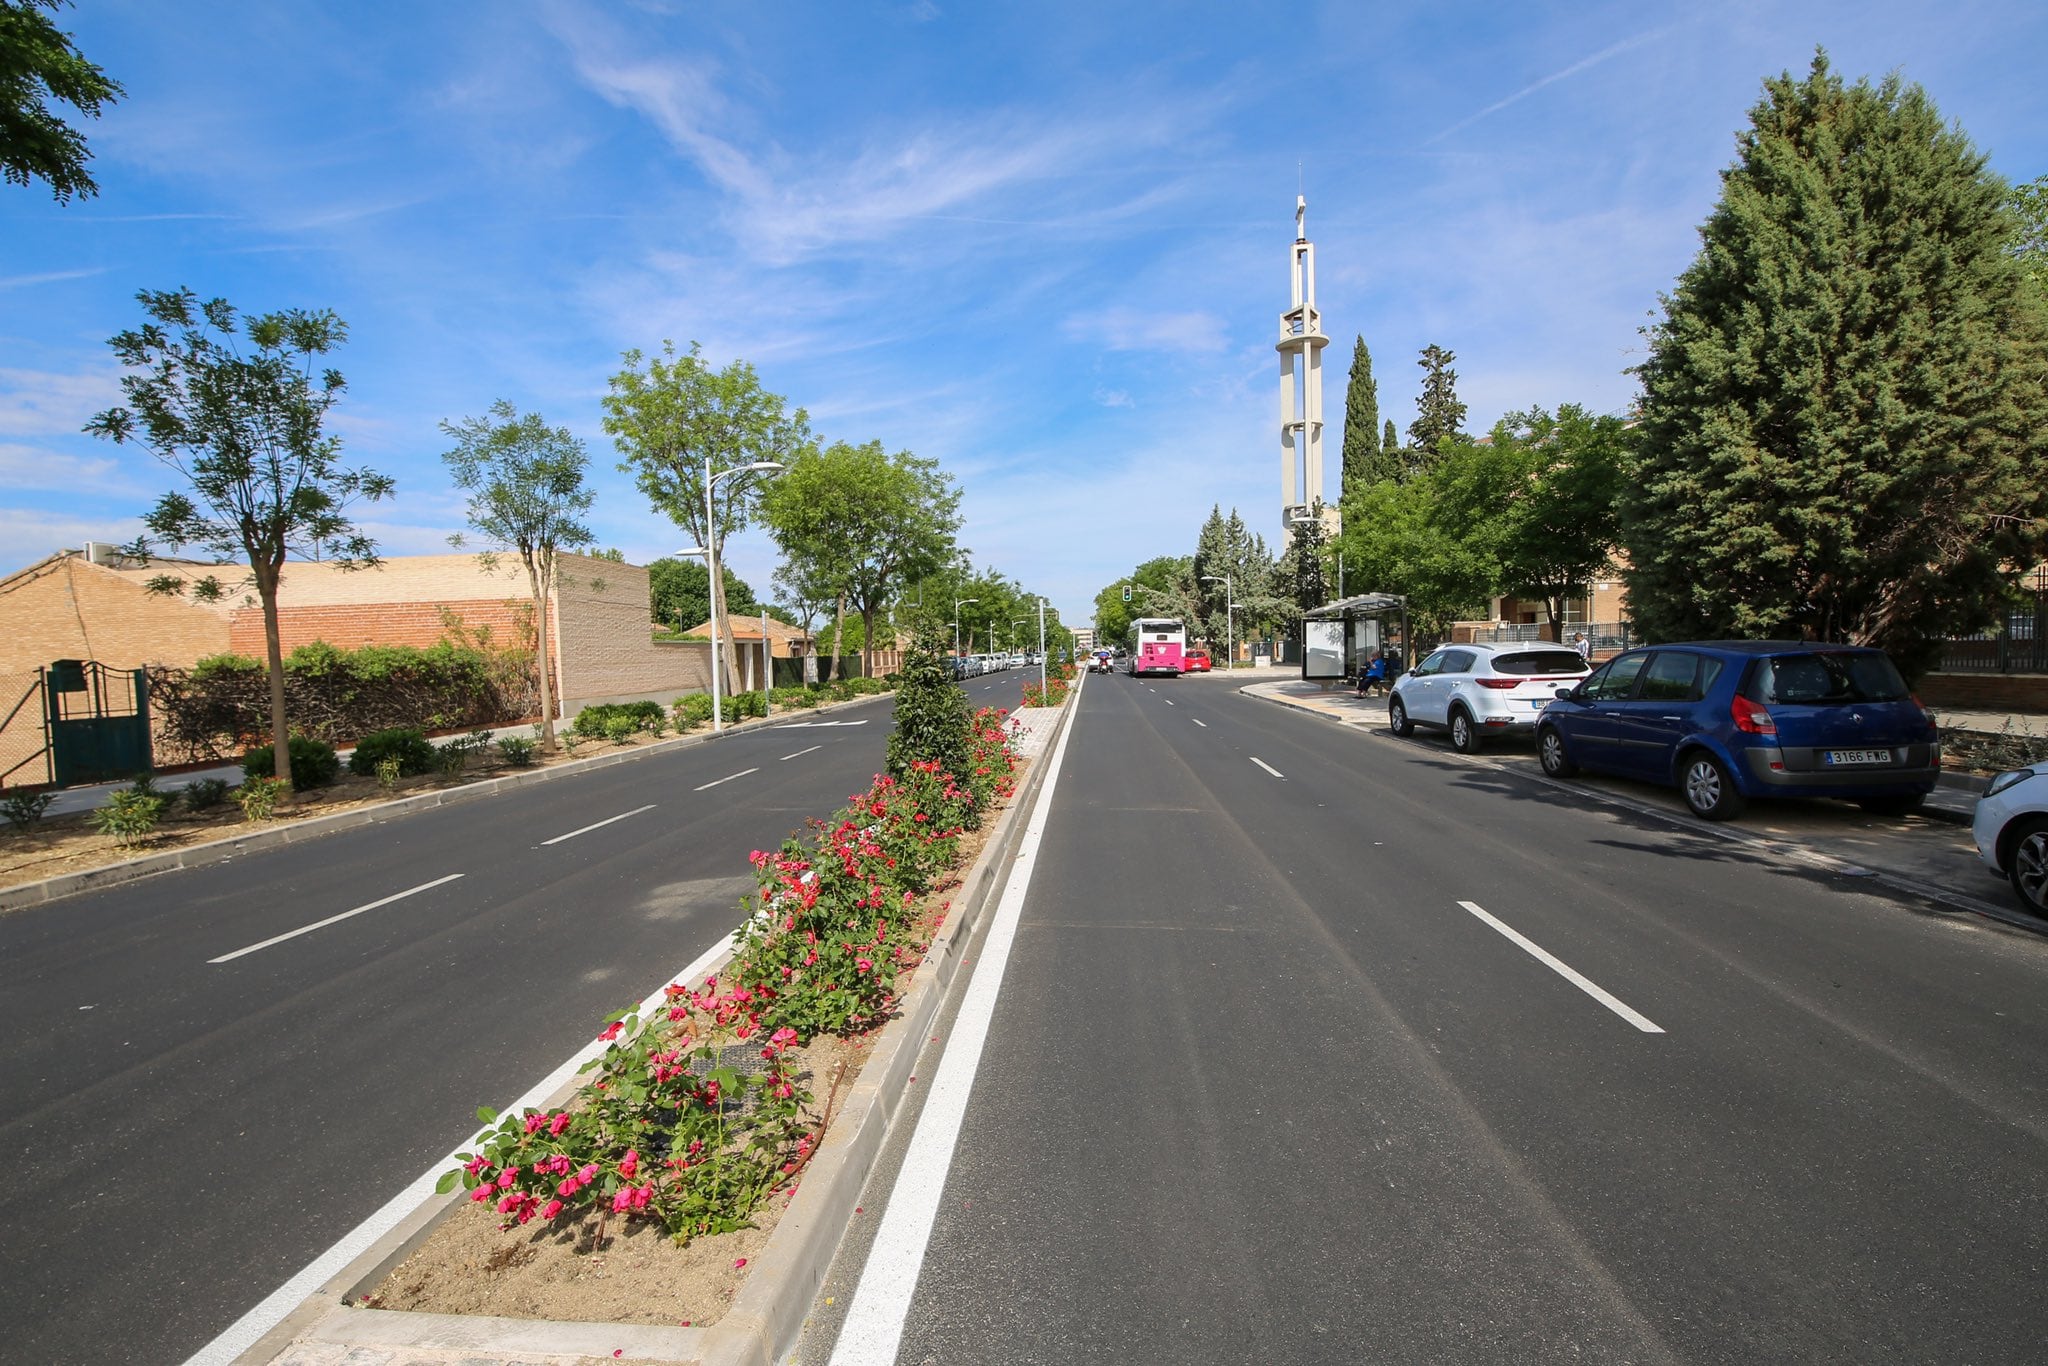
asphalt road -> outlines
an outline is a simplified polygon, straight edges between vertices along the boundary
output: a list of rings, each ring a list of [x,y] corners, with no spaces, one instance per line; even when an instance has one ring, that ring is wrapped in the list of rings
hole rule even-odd
[[[610,1011],[644,998],[736,926],[752,883],[745,854],[836,808],[880,767],[892,713],[887,699],[761,728],[291,846],[0,916],[0,1146],[17,1154],[0,1197],[0,1359],[30,1363],[180,1362],[197,1350],[473,1132],[475,1107],[508,1103],[590,1040]],[[1016,670],[968,682],[977,704],[1016,705],[1024,675]],[[275,943],[267,942],[362,907],[366,910]]]
[[[2048,1254],[2048,942],[1693,832],[1680,821],[1607,806],[1449,756],[1440,745],[1347,730],[1197,678],[1149,685],[1119,674],[1087,686],[896,1359],[903,1363],[1581,1362],[2016,1362],[2048,1359],[2039,1300]],[[828,1361],[866,1246],[856,1238],[832,1271],[801,1360]],[[864,1196],[866,1225],[883,1216],[888,1172]]]

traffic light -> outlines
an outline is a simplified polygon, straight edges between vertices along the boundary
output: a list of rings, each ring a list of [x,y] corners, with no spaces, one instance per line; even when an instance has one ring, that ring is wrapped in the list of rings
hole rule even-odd
[[[1127,604],[1132,601],[1132,589],[1129,584],[1125,584],[1122,588],[1122,601]]]

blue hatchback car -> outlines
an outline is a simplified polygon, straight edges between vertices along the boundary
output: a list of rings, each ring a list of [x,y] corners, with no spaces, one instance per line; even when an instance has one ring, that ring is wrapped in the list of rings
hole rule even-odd
[[[1615,656],[1545,707],[1538,720],[1538,750],[1545,773],[1563,779],[1583,769],[1678,786],[1692,812],[1711,821],[1737,817],[1749,797],[1806,796],[1848,798],[1877,813],[1902,814],[1919,805],[1939,777],[1940,751],[1934,721],[1913,697],[1892,661],[1878,649],[1795,641],[1680,642],[1639,648]]]

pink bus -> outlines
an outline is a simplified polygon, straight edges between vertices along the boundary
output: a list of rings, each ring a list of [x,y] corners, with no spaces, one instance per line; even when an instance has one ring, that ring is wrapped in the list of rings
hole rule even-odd
[[[1183,673],[1186,638],[1185,625],[1178,619],[1141,618],[1132,622],[1126,637],[1129,671],[1134,676],[1159,675],[1178,676]]]

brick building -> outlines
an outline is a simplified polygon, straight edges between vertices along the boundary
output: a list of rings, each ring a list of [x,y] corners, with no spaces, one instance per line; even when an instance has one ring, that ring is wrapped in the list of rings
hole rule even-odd
[[[231,592],[212,604],[147,592],[147,581],[166,574],[191,580],[213,573],[230,586],[243,577],[239,568],[157,558],[146,563],[121,557],[113,546],[94,544],[81,551],[62,551],[0,580],[0,717],[35,686],[37,669],[59,659],[86,659],[124,670],[153,664],[186,667],[209,655],[231,652],[262,659],[266,653],[262,612],[252,593]],[[529,639],[532,608],[523,564],[509,555],[488,569],[472,554],[386,558],[373,568],[347,571],[328,561],[287,564],[280,590],[280,629],[285,652],[319,639],[342,649],[372,644],[433,645],[449,634],[453,621],[472,639],[486,630],[500,646]],[[565,555],[550,614],[556,693],[564,717],[591,703],[652,697],[663,701],[709,687],[709,649],[705,642],[651,640],[648,570],[608,560]],[[40,705],[32,699],[0,732],[0,773],[41,748]],[[19,772],[9,785],[40,780]]]

